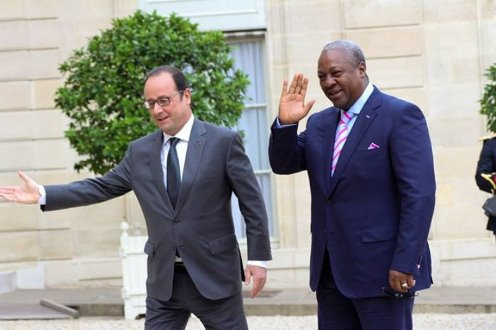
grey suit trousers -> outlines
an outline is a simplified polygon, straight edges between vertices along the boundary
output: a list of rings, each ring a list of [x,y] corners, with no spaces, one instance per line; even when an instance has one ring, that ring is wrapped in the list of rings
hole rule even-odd
[[[145,330],[185,329],[191,313],[198,317],[206,329],[219,330],[232,329],[241,330],[248,329],[246,318],[243,307],[243,301],[241,292],[229,297],[223,299],[213,300],[208,299],[201,295],[191,279],[183,263],[176,265],[174,269],[174,280],[172,296],[169,301],[164,301],[148,296],[146,302],[146,315]]]

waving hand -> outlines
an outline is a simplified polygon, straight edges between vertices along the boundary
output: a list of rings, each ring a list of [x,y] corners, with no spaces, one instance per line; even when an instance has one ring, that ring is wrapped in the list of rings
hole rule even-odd
[[[305,97],[308,85],[308,78],[306,78],[300,73],[294,75],[293,79],[288,89],[288,84],[287,80],[284,80],[279,104],[279,112],[278,116],[280,124],[294,124],[296,123],[306,116],[315,102],[315,100],[312,100],[305,104]]]

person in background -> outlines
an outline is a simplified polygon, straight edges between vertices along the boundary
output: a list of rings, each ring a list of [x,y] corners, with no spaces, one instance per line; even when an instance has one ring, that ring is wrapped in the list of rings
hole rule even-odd
[[[435,203],[435,181],[432,148],[425,119],[420,109],[413,104],[383,93],[368,80],[365,57],[358,45],[348,40],[337,40],[326,45],[320,54],[317,71],[321,89],[334,106],[315,113],[307,118],[305,130],[298,135],[298,124],[309,112],[315,101],[305,101],[309,80],[300,73],[295,74],[290,84],[284,80],[280,99],[278,116],[272,125],[269,148],[270,165],[276,174],[290,174],[307,170],[311,193],[311,227],[310,288],[317,293],[319,329],[358,329],[391,330],[412,329],[412,314],[415,291],[429,288],[432,282],[430,253],[427,241]]]
[[[232,130],[212,125],[194,118],[191,107],[191,91],[183,73],[172,66],[161,66],[151,70],[146,77],[144,87],[145,105],[159,129],[152,134],[131,142],[121,163],[104,176],[61,185],[40,186],[21,171],[22,186],[0,187],[0,197],[10,201],[29,204],[39,203],[43,211],[48,211],[99,203],[134,190],[145,217],[149,237],[143,250],[148,256],[148,267],[145,329],[184,329],[191,313],[195,314],[207,329],[247,329],[241,289],[242,279],[247,285],[253,278],[252,299],[263,289],[267,278],[266,263],[271,257],[267,215],[261,192],[249,160],[245,153],[240,135]],[[246,227],[248,254],[247,266],[244,270],[234,228],[230,204],[232,192],[237,196]]]
[[[483,144],[477,165],[475,177],[476,183],[480,190],[493,194],[496,194],[496,136],[493,134],[483,138]],[[496,217],[488,216],[488,220],[486,229],[493,232],[496,237]]]

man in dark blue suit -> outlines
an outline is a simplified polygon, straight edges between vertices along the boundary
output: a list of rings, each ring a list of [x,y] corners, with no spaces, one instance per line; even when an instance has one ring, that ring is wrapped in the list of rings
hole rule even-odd
[[[307,170],[311,191],[311,225],[312,241],[310,271],[310,286],[317,296],[319,329],[412,329],[412,314],[415,291],[428,288],[432,283],[430,254],[427,240],[435,203],[435,182],[431,144],[425,119],[420,109],[413,104],[383,93],[369,82],[364,55],[356,44],[347,40],[337,40],[325,46],[318,60],[318,74],[321,88],[334,106],[311,115],[307,120],[306,130],[297,135],[298,124],[309,112],[315,101],[304,102],[309,79],[297,73],[290,84],[284,80],[278,116],[272,127],[269,150],[271,167],[276,174],[289,174]]]

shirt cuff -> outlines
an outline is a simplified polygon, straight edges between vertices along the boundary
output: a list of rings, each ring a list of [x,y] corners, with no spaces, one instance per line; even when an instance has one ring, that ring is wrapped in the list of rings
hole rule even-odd
[[[40,194],[40,196],[38,200],[38,204],[41,206],[47,205],[46,204],[46,192],[44,186],[40,185],[38,185],[38,190]]]
[[[276,117],[276,121],[275,124],[276,122],[275,128],[281,128],[293,126],[298,124],[286,124],[282,125],[280,122],[278,117]]]
[[[262,261],[248,260],[247,263],[247,265],[251,265],[260,267],[265,268],[267,268],[267,261]]]

